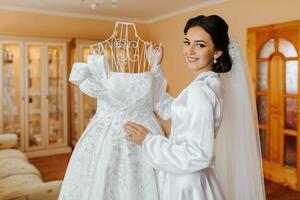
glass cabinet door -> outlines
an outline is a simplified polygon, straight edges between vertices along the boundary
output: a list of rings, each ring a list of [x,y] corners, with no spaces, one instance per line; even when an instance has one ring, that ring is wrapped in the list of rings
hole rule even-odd
[[[47,78],[48,76],[47,85],[48,89],[47,100],[47,106],[48,114],[47,121],[48,145],[64,144],[65,120],[65,114],[64,110],[65,106],[65,82],[65,63],[64,46],[56,45],[48,45],[47,48],[47,53],[48,57],[47,60]]]
[[[27,74],[26,72],[27,82],[26,80],[27,85],[26,90],[27,88],[26,108],[27,106],[27,123],[25,123],[27,131],[27,146],[29,149],[43,147],[43,142],[42,109],[42,77],[41,79],[42,73],[42,46],[39,44],[28,44],[26,47],[27,56],[26,60],[27,68]]]
[[[72,116],[71,121],[72,119],[71,134],[71,143],[73,147],[74,147],[79,139],[80,136],[82,131],[81,128],[82,127],[80,122],[81,110],[81,94],[80,90],[78,86],[72,84],[72,100],[74,100],[70,103],[72,103],[72,107],[73,113],[72,111]]]
[[[80,137],[90,120],[92,118],[96,111],[97,105],[97,99],[95,98],[90,97],[81,92],[78,86],[73,84],[72,85],[72,117],[71,122],[72,120],[71,135],[71,142],[73,147],[75,146]],[[76,62],[82,62],[87,63],[87,57],[90,53],[90,49],[89,45],[90,45],[96,42],[89,42],[87,43],[81,44],[77,44],[78,48],[76,52],[75,61]]]
[[[2,112],[1,133],[13,133],[17,134],[18,138],[19,147],[21,147],[21,130],[22,130],[21,126],[22,122],[21,105],[21,79],[20,81],[21,75],[21,45],[16,43],[5,43],[1,46],[2,58],[2,62],[0,66],[2,65],[1,73],[2,87],[2,106],[1,104]]]
[[[85,129],[88,124],[90,120],[94,115],[96,113],[97,105],[97,99],[92,97],[90,97],[86,95],[84,95],[83,100],[83,110],[84,108],[83,115],[83,128]],[[88,62],[87,61],[87,57],[90,53],[90,47],[84,47],[82,51],[84,63]]]
[[[77,85],[71,84],[72,90],[72,115],[71,122],[72,120],[71,133],[71,143],[73,147],[75,146],[81,135],[83,131],[83,108],[83,93],[82,93]],[[75,58],[74,62],[86,62],[87,60],[88,51],[87,50],[89,49],[88,46],[78,45],[77,43],[78,48],[75,51]],[[73,65],[73,63],[70,64]]]
[[[90,97],[86,95],[84,95],[83,108],[84,109],[83,116],[84,114],[83,119],[83,128],[85,129],[90,121],[90,120],[94,115],[96,113],[97,105],[97,99],[92,97]]]

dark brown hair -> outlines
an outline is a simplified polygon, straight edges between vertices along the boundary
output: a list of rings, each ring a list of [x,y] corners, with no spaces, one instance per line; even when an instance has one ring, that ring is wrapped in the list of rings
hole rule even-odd
[[[189,29],[193,27],[198,26],[204,29],[210,36],[214,44],[215,49],[223,52],[221,56],[217,59],[217,63],[213,63],[213,71],[219,73],[224,73],[230,71],[232,66],[232,61],[230,56],[228,46],[229,48],[229,43],[228,26],[224,19],[216,15],[212,15],[208,16],[201,15],[193,18],[190,18],[187,22],[184,29],[184,34],[186,35]]]

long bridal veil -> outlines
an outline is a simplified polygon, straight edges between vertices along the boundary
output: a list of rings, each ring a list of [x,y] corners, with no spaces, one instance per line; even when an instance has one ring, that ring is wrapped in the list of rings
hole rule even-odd
[[[265,196],[264,183],[262,169],[262,160],[260,148],[259,131],[257,116],[255,99],[248,70],[242,59],[241,53],[238,45],[235,40],[231,39],[230,41],[229,52],[233,62],[232,69],[230,72],[222,74],[221,77],[224,87],[224,107],[223,120],[216,141],[216,169],[220,179],[227,199],[230,200],[264,200]]]

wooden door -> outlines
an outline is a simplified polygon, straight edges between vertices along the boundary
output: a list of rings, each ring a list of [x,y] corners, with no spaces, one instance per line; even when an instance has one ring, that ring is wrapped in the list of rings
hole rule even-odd
[[[264,174],[265,178],[300,191],[300,162],[300,152],[300,139],[299,135],[300,115],[299,90],[299,61],[300,39],[300,20],[292,22],[252,28],[248,29],[248,60],[256,96],[260,132],[261,146],[263,160]]]

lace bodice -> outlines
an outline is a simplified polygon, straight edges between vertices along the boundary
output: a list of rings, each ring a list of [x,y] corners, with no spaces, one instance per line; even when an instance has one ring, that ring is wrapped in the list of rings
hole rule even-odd
[[[106,114],[120,112],[120,115],[113,115],[122,117],[124,115],[137,114],[137,109],[145,110],[143,112],[152,112],[154,110],[161,114],[163,118],[168,118],[170,106],[166,102],[172,101],[171,97],[166,97],[165,90],[167,84],[160,71],[159,66],[153,66],[151,72],[133,73],[109,72],[109,65],[105,56],[97,55],[89,55],[86,63],[75,63],[71,72],[69,80],[80,87],[81,91],[90,96],[98,99],[98,105],[97,114],[106,113]]]

